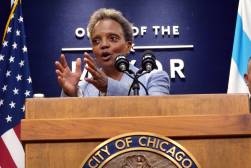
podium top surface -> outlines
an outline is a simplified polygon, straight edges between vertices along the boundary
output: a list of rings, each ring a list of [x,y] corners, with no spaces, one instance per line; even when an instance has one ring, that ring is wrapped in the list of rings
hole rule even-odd
[[[245,114],[249,113],[249,99],[247,94],[196,94],[192,95],[180,95],[158,96],[145,96],[139,97],[135,96],[129,97],[125,96],[103,97],[91,97],[81,98],[77,97],[57,98],[32,98],[26,100],[26,118],[32,119],[61,118],[77,118],[81,117],[85,118],[96,117],[117,117],[140,116],[153,116],[176,115],[196,115],[219,114]]]

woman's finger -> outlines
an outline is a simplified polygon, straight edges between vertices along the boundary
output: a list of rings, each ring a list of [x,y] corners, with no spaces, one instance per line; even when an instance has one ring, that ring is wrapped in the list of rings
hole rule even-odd
[[[57,77],[58,76],[63,77],[63,73],[59,70],[56,70]]]
[[[92,77],[95,79],[99,78],[100,74],[98,70],[96,68],[94,69],[91,67],[87,66],[85,67],[87,71],[91,73]]]
[[[63,68],[67,68],[68,66],[67,62],[64,55],[65,54],[61,54],[60,59],[59,60],[63,67]]]
[[[76,60],[76,71],[75,72],[79,74],[81,74],[81,60],[82,59],[78,58]]]
[[[64,71],[64,69],[62,65],[59,61],[55,61],[55,63],[56,69],[62,72]]]
[[[90,67],[94,69],[98,69],[97,68],[95,61],[89,54],[85,53],[84,62]]]

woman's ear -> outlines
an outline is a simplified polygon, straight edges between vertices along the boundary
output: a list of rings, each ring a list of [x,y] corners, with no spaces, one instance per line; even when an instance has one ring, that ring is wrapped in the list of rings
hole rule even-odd
[[[128,54],[129,52],[130,54],[130,51],[132,47],[132,42],[131,41],[127,41]]]

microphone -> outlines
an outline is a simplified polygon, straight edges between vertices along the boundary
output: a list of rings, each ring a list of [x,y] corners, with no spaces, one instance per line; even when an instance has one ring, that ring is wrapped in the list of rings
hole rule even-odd
[[[142,65],[141,65],[143,70],[149,72],[150,72],[154,69],[158,69],[156,63],[156,58],[151,50],[147,50],[143,53],[142,60]]]
[[[127,60],[125,55],[118,55],[115,60],[115,64],[114,64],[118,71],[119,70],[121,72],[129,71],[129,61]]]

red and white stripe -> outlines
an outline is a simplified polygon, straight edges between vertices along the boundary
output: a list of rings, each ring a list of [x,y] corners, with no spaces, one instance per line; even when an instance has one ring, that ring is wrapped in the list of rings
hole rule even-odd
[[[19,138],[20,138],[20,124],[19,124],[13,129],[11,129],[6,132],[1,136],[0,141],[0,168],[24,168],[25,166],[25,158],[24,150]]]

